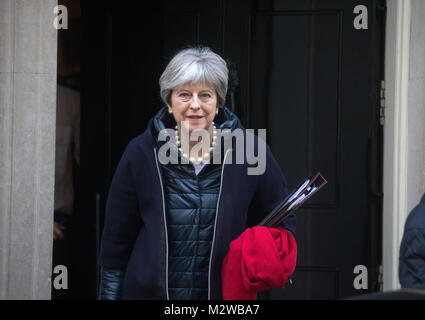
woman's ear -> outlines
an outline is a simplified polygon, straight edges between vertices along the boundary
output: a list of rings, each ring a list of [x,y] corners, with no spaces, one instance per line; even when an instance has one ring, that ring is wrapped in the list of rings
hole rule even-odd
[[[171,114],[173,113],[172,110],[171,106],[167,105],[168,109],[168,113]]]

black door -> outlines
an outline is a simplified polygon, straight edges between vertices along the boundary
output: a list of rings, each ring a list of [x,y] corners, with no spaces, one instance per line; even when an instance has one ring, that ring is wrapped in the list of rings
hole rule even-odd
[[[282,289],[274,289],[260,295],[266,299],[300,298],[305,299],[331,299],[355,295],[377,290],[377,272],[381,257],[380,233],[381,215],[380,181],[381,177],[381,129],[379,123],[379,94],[382,65],[383,0],[369,1],[367,5],[367,29],[355,29],[353,22],[358,13],[353,13],[358,1],[322,0],[282,0],[268,1],[240,0],[216,1],[168,0],[140,3],[125,1],[98,2],[85,0],[83,6],[85,59],[83,65],[81,164],[82,203],[94,226],[96,208],[102,225],[103,211],[109,185],[116,166],[128,141],[145,129],[149,119],[160,107],[158,79],[170,56],[183,46],[202,44],[219,53],[231,63],[233,80],[226,104],[234,110],[247,128],[267,128],[267,140],[285,175],[290,190],[308,175],[320,171],[328,179],[328,186],[298,211],[297,238],[299,251],[297,267],[291,283]],[[354,267],[364,265],[368,271],[368,290],[354,289]]]

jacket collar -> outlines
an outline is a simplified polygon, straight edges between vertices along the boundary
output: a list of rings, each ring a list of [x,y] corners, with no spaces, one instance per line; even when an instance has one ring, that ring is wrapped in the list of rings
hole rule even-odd
[[[223,142],[227,139],[231,138],[231,133],[237,128],[245,130],[239,118],[225,106],[219,108],[219,112],[215,118],[214,121],[217,126],[221,131],[221,164],[224,160],[224,157],[230,146]],[[158,111],[158,112],[151,120],[148,125],[148,131],[153,139],[158,150],[159,150],[162,145],[170,140],[162,141],[158,141],[159,133],[165,129],[169,132],[170,137],[174,140],[174,127],[177,126],[173,116],[169,114],[166,105]],[[169,157],[177,156],[177,159],[170,159],[175,161],[181,164],[181,154],[178,150],[176,144],[171,144],[172,151]]]
[[[152,122],[149,123],[150,130],[155,140],[157,140],[158,134],[161,130],[166,129],[172,129],[176,126],[176,122],[173,116],[169,114],[166,106],[165,106],[159,110],[157,114],[153,117]],[[219,109],[219,112],[213,121],[218,125],[218,128],[222,130],[226,129],[230,129],[232,131],[237,128],[245,129],[244,128],[241,123],[239,118],[225,106],[224,106]]]

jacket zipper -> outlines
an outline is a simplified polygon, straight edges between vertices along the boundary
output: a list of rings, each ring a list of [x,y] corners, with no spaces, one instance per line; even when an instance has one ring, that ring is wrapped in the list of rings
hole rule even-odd
[[[219,205],[221,196],[223,177],[224,172],[224,168],[226,161],[227,153],[233,149],[230,149],[226,151],[223,162],[221,176],[220,186],[216,209],[216,214],[214,226],[214,230],[212,244],[211,252],[209,262],[208,283],[208,300],[211,300],[210,294],[211,288],[211,269],[212,259],[214,247],[216,230],[216,226],[217,222]]]
[[[166,294],[167,300],[170,300],[169,296],[168,283],[168,235],[166,219],[165,206],[165,201],[163,185],[158,163],[156,148],[154,148],[154,153],[156,164],[158,174],[160,182],[162,197],[163,215],[164,219],[164,223],[166,243],[166,278],[165,276],[166,284]]]

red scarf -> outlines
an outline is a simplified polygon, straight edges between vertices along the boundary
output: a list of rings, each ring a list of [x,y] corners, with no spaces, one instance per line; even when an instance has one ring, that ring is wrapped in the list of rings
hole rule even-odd
[[[272,288],[282,288],[288,280],[288,277],[295,271],[297,252],[297,245],[295,240],[289,232],[282,228],[253,227],[246,230],[236,239],[230,243],[230,250],[223,261],[222,268],[222,296],[224,300],[255,300],[256,296],[258,292]]]

